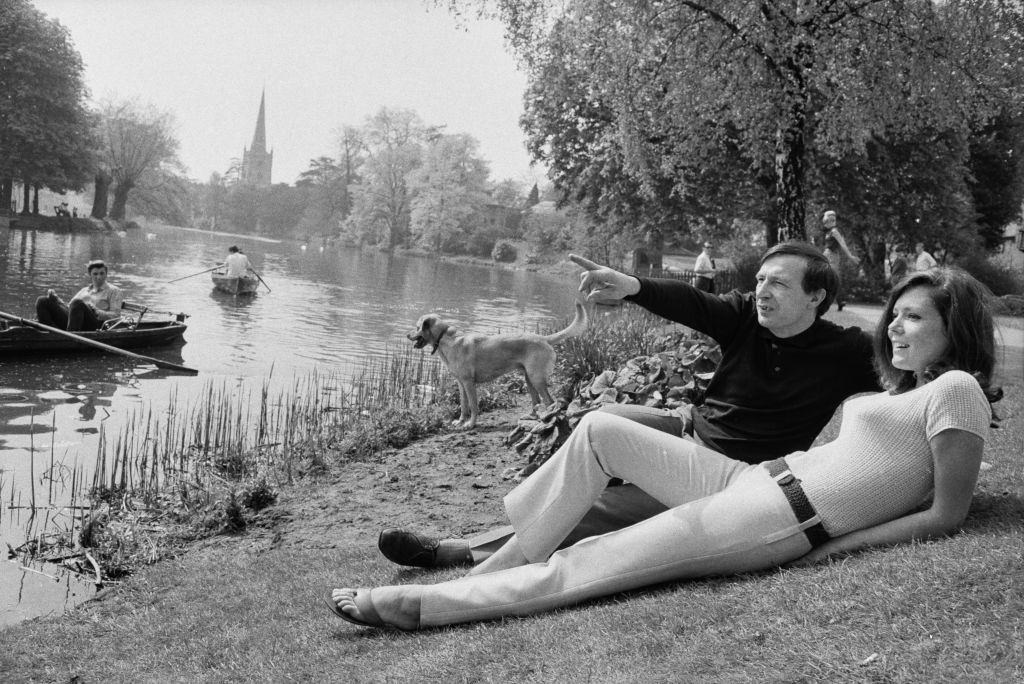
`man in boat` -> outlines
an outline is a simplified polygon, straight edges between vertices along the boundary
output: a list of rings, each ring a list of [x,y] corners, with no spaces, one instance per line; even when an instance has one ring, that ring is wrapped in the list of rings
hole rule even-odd
[[[226,277],[241,278],[253,271],[251,264],[247,256],[236,246],[234,244],[227,249],[229,253],[222,267],[225,271]]]
[[[37,318],[39,322],[52,327],[74,331],[92,331],[100,329],[104,323],[121,317],[125,296],[121,289],[107,282],[108,269],[103,260],[88,261],[87,268],[91,283],[76,293],[69,303],[63,302],[53,289],[48,290],[47,295],[38,298],[36,304]]]

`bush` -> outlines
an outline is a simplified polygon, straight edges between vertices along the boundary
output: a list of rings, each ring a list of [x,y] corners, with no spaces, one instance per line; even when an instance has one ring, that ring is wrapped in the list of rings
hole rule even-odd
[[[881,278],[868,274],[863,276],[859,274],[848,281],[844,280],[841,286],[844,290],[843,296],[846,301],[877,304],[885,302],[889,289],[888,284]]]
[[[485,232],[475,232],[469,234],[465,245],[466,252],[472,256],[481,257],[486,257],[493,254],[493,250],[497,247],[495,237]]]
[[[494,261],[502,263],[508,263],[516,261],[518,256],[516,248],[512,244],[504,240],[500,240],[494,246],[491,255]]]
[[[721,253],[725,256],[729,256],[733,265],[733,287],[743,292],[752,292],[756,285],[756,275],[760,267],[760,259],[764,251],[750,246],[729,243],[721,245]],[[724,288],[720,288],[718,293],[723,293]]]
[[[1019,295],[1024,294],[1024,278],[1014,270],[992,261],[985,255],[981,253],[973,253],[962,257],[955,262],[957,266],[961,267],[989,288],[995,296],[1000,297],[1006,295]]]

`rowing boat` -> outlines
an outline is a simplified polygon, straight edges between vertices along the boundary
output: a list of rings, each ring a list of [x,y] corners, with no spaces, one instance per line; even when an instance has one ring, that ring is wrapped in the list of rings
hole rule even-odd
[[[89,331],[75,331],[75,335],[122,349],[167,345],[182,341],[187,324],[176,320],[141,321],[136,328],[118,327],[109,330]],[[0,356],[6,356],[45,352],[78,352],[95,351],[92,347],[77,341],[71,337],[40,330],[23,325],[12,325],[4,326],[0,323]]]
[[[237,295],[240,294],[255,294],[259,283],[258,277],[251,275],[247,275],[240,277],[230,277],[221,273],[214,272],[211,275],[215,290],[229,294]]]

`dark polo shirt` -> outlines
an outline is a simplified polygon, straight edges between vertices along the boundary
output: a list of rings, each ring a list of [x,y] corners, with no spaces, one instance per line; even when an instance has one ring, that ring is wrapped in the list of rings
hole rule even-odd
[[[720,344],[723,358],[707,390],[704,404],[693,411],[694,433],[711,448],[739,460],[754,464],[807,449],[831,418],[839,404],[849,396],[863,392],[881,390],[874,370],[871,337],[859,328],[843,328],[820,318],[807,330],[790,338],[778,338],[758,323],[753,294],[734,291],[717,297],[677,280],[640,278],[641,292],[626,298],[658,315],[709,335]]]

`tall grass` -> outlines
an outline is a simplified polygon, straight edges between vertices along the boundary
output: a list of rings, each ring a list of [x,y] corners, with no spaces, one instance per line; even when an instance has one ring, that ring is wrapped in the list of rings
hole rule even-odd
[[[291,483],[298,473],[314,468],[333,452],[348,431],[362,430],[375,416],[429,406],[441,393],[442,377],[439,362],[413,350],[401,350],[367,362],[350,382],[335,373],[314,372],[295,379],[290,388],[273,392],[269,377],[256,388],[225,380],[207,382],[197,402],[171,395],[166,411],[157,413],[148,405],[131,414],[111,441],[101,430],[93,471],[92,490],[102,499],[126,495],[152,505],[170,488],[181,491],[212,490],[225,483],[262,480],[276,484]]]

